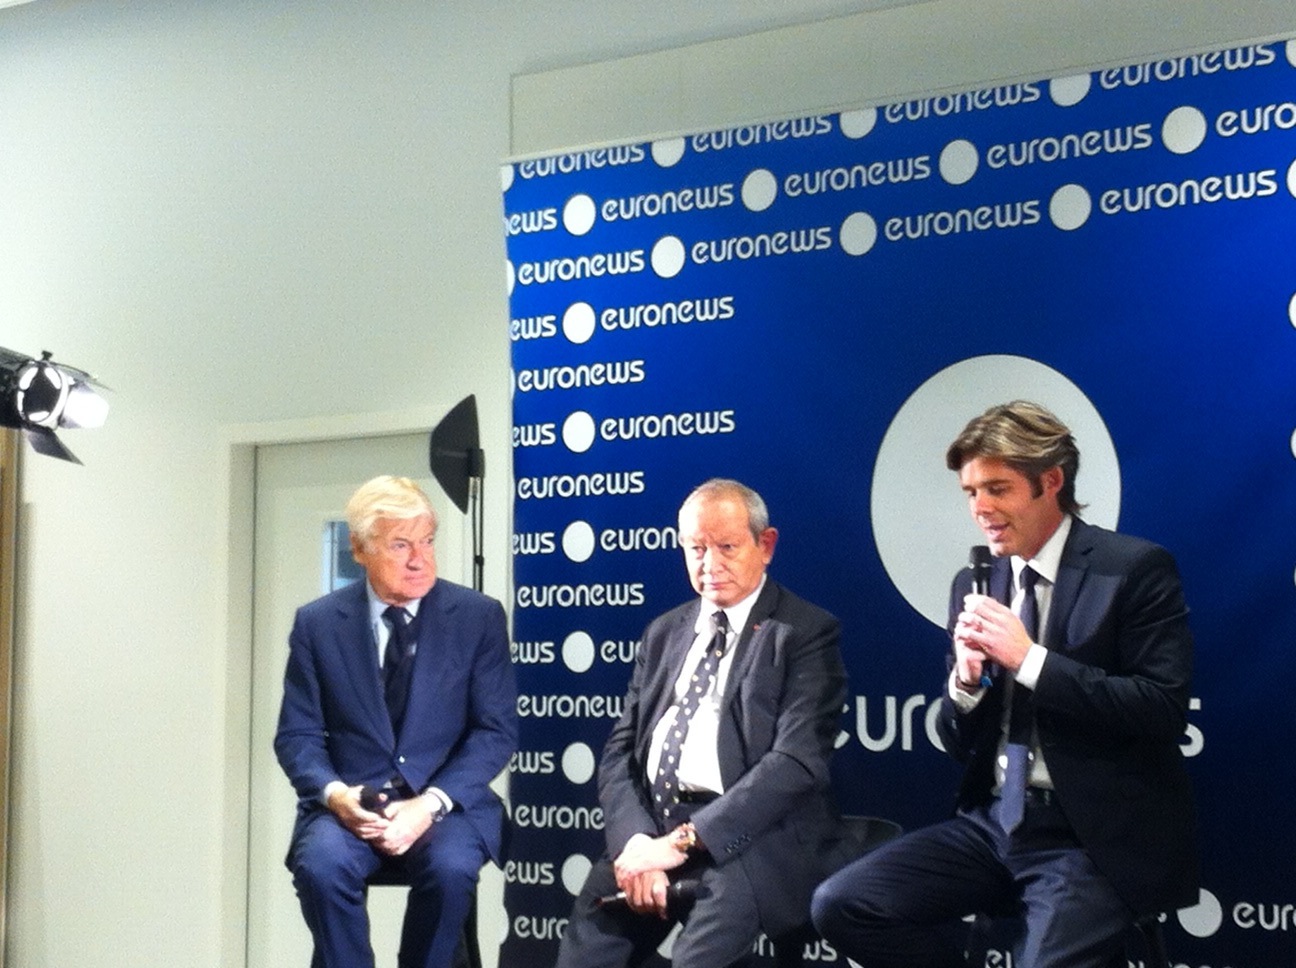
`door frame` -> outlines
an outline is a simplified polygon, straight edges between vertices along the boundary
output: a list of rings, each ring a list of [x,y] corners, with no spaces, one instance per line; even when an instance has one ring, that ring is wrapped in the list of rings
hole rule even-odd
[[[413,408],[408,410],[224,426],[221,430],[221,448],[226,458],[227,502],[218,512],[229,538],[226,563],[226,636],[224,762],[222,816],[225,848],[222,852],[221,893],[221,965],[247,967],[249,871],[248,867],[251,766],[255,497],[256,450],[261,446],[400,435],[430,431],[453,405],[453,401],[442,406]]]

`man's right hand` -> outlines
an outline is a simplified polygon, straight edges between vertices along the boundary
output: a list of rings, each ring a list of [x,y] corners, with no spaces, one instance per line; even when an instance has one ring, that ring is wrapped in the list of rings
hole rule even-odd
[[[667,918],[667,891],[670,882],[665,871],[651,870],[626,880],[622,888],[626,894],[627,906],[636,913],[643,915],[655,915],[663,919]]]
[[[361,805],[360,799],[363,786],[346,787],[340,784],[329,790],[326,801],[327,806],[347,829],[362,840],[373,841],[380,839],[385,833],[390,821],[381,814],[372,812]]]

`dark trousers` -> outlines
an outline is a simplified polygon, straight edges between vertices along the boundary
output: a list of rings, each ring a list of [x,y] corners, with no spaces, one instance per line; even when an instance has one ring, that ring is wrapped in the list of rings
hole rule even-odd
[[[331,813],[323,809],[296,836],[287,858],[304,916],[315,942],[311,968],[371,968],[374,964],[366,905],[368,880],[383,864],[393,866],[410,886],[399,949],[399,968],[451,968],[481,868],[489,858],[476,831],[462,816],[453,813],[436,823],[400,858],[385,858],[344,828]]]
[[[617,892],[611,859],[605,855],[595,862],[575,905],[563,935],[555,968],[632,968],[645,962],[659,947],[680,919],[685,926],[676,938],[669,956],[673,968],[722,968],[744,961],[760,933],[760,923],[755,897],[740,864],[730,864],[723,871],[708,861],[690,862],[670,876],[696,879],[700,885],[693,903],[670,919],[636,914],[624,908],[618,910],[596,907],[594,899]]]
[[[1060,809],[1050,798],[1038,796],[1028,801],[1026,818],[1012,835],[1004,834],[990,808],[967,811],[946,822],[912,832],[881,847],[835,874],[817,888],[812,905],[813,922],[827,941],[865,968],[962,968],[969,927],[961,919],[968,914],[1020,912],[1024,925],[1013,956],[1015,968],[1106,968],[1120,949],[1122,935],[1135,916],[1081,848]]]

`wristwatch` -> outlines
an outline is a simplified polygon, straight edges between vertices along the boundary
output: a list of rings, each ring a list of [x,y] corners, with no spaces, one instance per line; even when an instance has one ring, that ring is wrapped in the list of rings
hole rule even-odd
[[[696,849],[700,849],[700,842],[694,825],[690,822],[686,822],[676,827],[671,833],[671,847],[682,854],[687,854]]]

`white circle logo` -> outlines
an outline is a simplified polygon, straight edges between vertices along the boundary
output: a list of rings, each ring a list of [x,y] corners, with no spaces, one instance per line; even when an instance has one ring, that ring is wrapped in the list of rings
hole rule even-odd
[[[855,212],[848,216],[843,222],[839,232],[839,243],[846,253],[853,256],[864,255],[872,249],[877,239],[877,225],[872,216],[865,212]]]
[[[589,746],[582,742],[574,742],[564,750],[561,761],[563,774],[572,784],[584,784],[592,778],[595,770],[595,754]]]
[[[1178,920],[1185,931],[1195,937],[1204,938],[1214,935],[1222,925],[1223,914],[1220,902],[1211,892],[1201,888],[1197,904],[1177,912]]]
[[[1120,514],[1120,473],[1114,445],[1100,415],[1085,395],[1061,373],[1039,362],[1021,356],[989,355],[968,359],[941,370],[917,388],[892,419],[880,445],[872,478],[871,515],[879,558],[895,587],[916,611],[941,628],[946,624],[950,577],[967,559],[969,546],[986,541],[971,519],[954,474],[945,468],[943,456],[948,445],[971,418],[994,405],[1015,399],[1031,399],[1050,409],[1070,427],[1082,453],[1079,496],[1088,502],[1084,520],[1114,528]]]
[[[563,315],[562,326],[565,337],[573,344],[583,344],[591,338],[595,330],[595,313],[593,307],[587,302],[576,302],[569,307]]]
[[[591,636],[583,631],[577,631],[569,634],[564,640],[562,646],[562,659],[567,668],[574,673],[583,673],[592,667],[595,655],[595,645]]]
[[[578,520],[569,524],[563,533],[562,542],[563,551],[570,560],[577,563],[582,563],[586,561],[592,556],[595,545],[595,537],[593,529],[587,522]]]
[[[1086,97],[1091,87],[1091,76],[1088,72],[1083,74],[1053,79],[1049,83],[1049,90],[1051,99],[1057,106],[1064,107],[1074,106]]]
[[[587,194],[578,194],[571,197],[566,203],[563,210],[563,224],[569,233],[576,236],[582,236],[589,232],[596,220],[596,208],[594,200]]]
[[[595,425],[593,417],[589,413],[582,411],[575,411],[565,419],[562,430],[564,444],[574,453],[583,453],[591,447],[595,437]]]
[[[765,169],[755,169],[744,180],[741,191],[742,201],[747,209],[754,212],[764,211],[770,207],[776,199],[778,190],[777,181],[773,173]]]
[[[654,161],[662,168],[671,168],[681,160],[685,151],[686,143],[683,137],[654,141],[651,146],[651,155]]]
[[[1171,111],[1164,120],[1161,132],[1162,141],[1167,149],[1173,153],[1182,155],[1190,153],[1202,145],[1207,133],[1207,122],[1203,113],[1194,106],[1181,106]]]
[[[976,148],[971,142],[964,139],[959,139],[951,142],[942,150],[939,161],[940,174],[947,183],[953,185],[962,185],[969,181],[975,174],[979,165],[979,154]]]
[[[513,164],[506,164],[501,166],[500,172],[501,180],[501,187],[503,192],[507,192],[511,187],[513,183],[515,170]]]
[[[878,110],[874,107],[862,109],[842,112],[839,117],[839,124],[842,134],[846,137],[853,140],[861,139],[871,133],[876,123]]]
[[[1287,178],[1287,185],[1289,193],[1296,197],[1296,160],[1288,167]]]
[[[660,278],[673,278],[682,270],[685,260],[685,250],[682,241],[674,236],[664,236],[654,244],[651,255],[651,263],[654,271]]]
[[[1285,47],[1286,57],[1289,63],[1294,67],[1296,67],[1296,39],[1286,41]]]
[[[580,854],[572,854],[564,861],[561,868],[561,880],[564,887],[572,896],[578,896],[592,866],[591,860]]]
[[[516,275],[514,267],[511,260],[506,260],[506,284],[507,294],[511,296],[515,287]]]
[[[1073,231],[1086,223],[1092,211],[1092,202],[1089,193],[1083,186],[1076,184],[1067,184],[1056,190],[1050,200],[1049,213],[1052,223],[1058,228],[1064,231]]]

